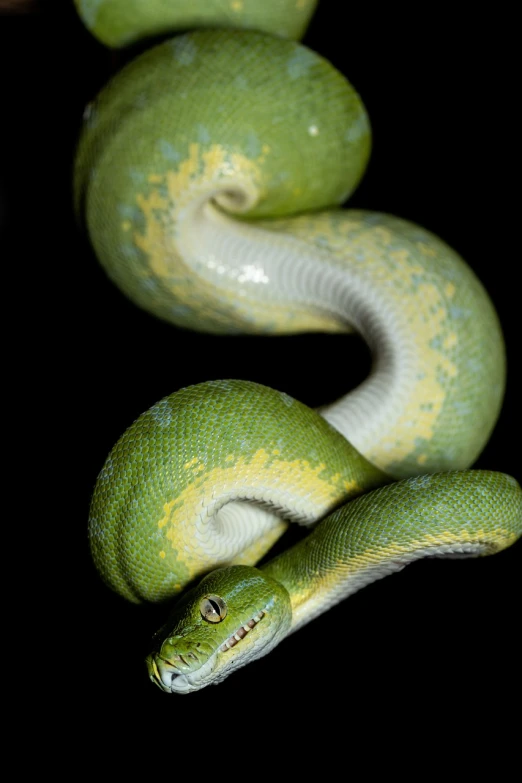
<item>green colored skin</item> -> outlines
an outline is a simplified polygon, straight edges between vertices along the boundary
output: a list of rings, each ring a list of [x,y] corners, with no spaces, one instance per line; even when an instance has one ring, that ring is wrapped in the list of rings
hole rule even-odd
[[[364,106],[352,86],[327,60],[298,43],[251,31],[211,30],[177,36],[150,49],[132,61],[107,84],[89,107],[76,154],[74,180],[77,214],[86,221],[98,255],[111,276],[132,296],[137,282],[122,267],[132,259],[122,258],[122,244],[129,241],[128,233],[121,226],[123,217],[137,221],[136,228],[145,227],[136,205],[136,194],[151,192],[149,178],[175,171],[189,155],[191,145],[196,143],[203,154],[220,145],[230,154],[239,153],[255,162],[262,154],[263,144],[273,150],[258,167],[261,199],[248,213],[248,218],[275,217],[318,209],[343,202],[359,184],[370,154],[370,125]],[[303,125],[303,118],[311,123],[321,120],[320,143],[306,131],[295,138],[287,129]],[[225,171],[218,171],[220,179],[226,183]],[[141,276],[131,264],[136,277]]]
[[[332,285],[328,296],[315,304],[316,281],[332,270],[348,278],[347,289],[367,288],[366,301],[380,297],[379,313],[391,311],[394,320],[409,320],[408,331],[419,343],[404,349],[404,355],[418,354],[418,366],[404,382],[415,403],[407,418],[420,424],[441,401],[432,424],[409,429],[410,448],[395,449],[405,430],[392,433],[382,448],[374,436],[354,445],[371,461],[398,479],[423,469],[430,472],[471,466],[481,451],[497,419],[504,392],[505,371],[503,339],[495,311],[480,282],[458,254],[430,232],[396,217],[357,210],[325,209],[344,201],[360,180],[370,153],[370,126],[363,104],[354,89],[327,61],[299,44],[251,31],[198,31],[160,44],[134,60],[105,87],[91,107],[80,138],[75,163],[75,197],[78,216],[85,223],[97,255],[111,279],[139,306],[178,326],[217,333],[292,333],[306,331],[351,331],[350,315],[336,312],[332,300],[340,286]],[[187,259],[185,246],[206,233],[183,214],[188,196],[196,201],[202,187],[206,199],[237,187],[238,178],[245,191],[256,189],[257,201],[222,228],[231,246],[246,231],[255,232],[238,251],[218,253],[213,235]],[[273,259],[265,278],[245,280],[242,259],[261,247],[266,264]],[[317,257],[317,271],[291,272],[308,253]],[[422,365],[424,356],[431,357],[429,371]],[[211,225],[223,214],[216,209]],[[355,439],[352,427],[345,437]]]
[[[323,520],[309,536],[259,569],[239,566],[215,570],[179,602],[165,626],[158,632],[153,650],[146,660],[150,679],[164,691],[183,694],[220,682],[234,670],[254,659],[265,655],[292,631],[365,585],[396,571],[422,556],[474,556],[492,554],[507,546],[522,534],[522,490],[513,478],[501,473],[475,470],[413,477],[375,490],[347,504]],[[208,595],[220,596],[229,610],[221,623],[209,623],[200,612],[201,600]],[[248,630],[247,622],[261,613],[261,619],[238,640],[234,635],[238,629]],[[302,607],[307,602],[313,604],[322,593],[324,600],[303,618]]]
[[[489,471],[458,471],[414,477],[395,483],[366,460],[319,415],[287,395],[246,381],[214,381],[182,389],[156,404],[129,427],[112,451],[98,479],[92,501],[89,532],[94,563],[109,586],[131,601],[165,601],[219,565],[183,598],[166,626],[161,630],[147,663],[151,679],[167,692],[187,693],[220,681],[237,668],[271,651],[285,636],[358,589],[424,555],[489,554],[511,545],[522,533],[522,489],[512,477]],[[326,517],[305,540],[265,565],[261,571],[246,564],[258,561],[260,551],[223,549],[221,562],[212,557],[190,564],[194,507],[207,519],[236,498],[274,508],[283,519],[312,523]],[[222,623],[211,624],[200,614],[201,599],[209,595],[219,595],[229,609]],[[261,612],[259,622],[229,648],[221,648]],[[210,530],[213,543],[219,540],[219,528],[199,527],[199,533]],[[315,507],[312,518],[304,519],[302,508]],[[253,455],[271,455],[259,465]],[[363,490],[365,494],[333,511]]]
[[[237,668],[269,652],[286,636],[356,590],[424,555],[484,555],[509,546],[522,534],[522,491],[514,478],[495,472],[450,469],[470,466],[492,430],[502,400],[505,373],[503,341],[496,314],[480,284],[451,248],[423,229],[390,216],[337,210],[359,183],[370,155],[370,123],[356,90],[324,59],[289,39],[302,36],[316,2],[237,0],[74,0],[83,22],[102,42],[114,48],[196,27],[228,27],[232,30],[199,30],[155,46],[121,70],[88,108],[75,160],[75,208],[108,275],[137,305],[176,325],[213,332],[290,333],[306,330],[349,331],[358,327],[306,292],[298,302],[270,267],[267,279],[240,282],[242,246],[235,259],[215,259],[208,251],[188,260],[182,254],[199,236],[186,230],[188,202],[206,194],[211,229],[228,226],[226,214],[235,213],[239,237],[247,233],[255,250],[264,231],[267,258],[304,257],[312,249],[329,270],[357,269],[352,285],[368,299],[384,284],[425,347],[407,345],[402,359],[419,352],[410,421],[430,420],[431,395],[443,400],[434,426],[423,424],[411,447],[384,461],[370,450],[364,456],[316,412],[279,392],[243,381],[220,381],[183,389],[157,403],[127,430],[110,454],[98,478],[91,505],[89,532],[93,562],[108,585],[131,602],[166,601],[192,586],[179,600],[167,624],[158,632],[146,664],[152,681],[167,692],[187,693],[221,681]],[[300,544],[259,568],[254,567],[291,521],[317,527]],[[422,352],[434,354],[435,373],[422,394]],[[225,608],[218,622],[210,622],[203,609],[212,600]],[[248,531],[253,519],[262,530],[259,542]],[[400,433],[388,445],[391,455],[404,436]],[[423,470],[434,475],[402,478]]]
[[[182,389],[158,402],[131,425],[112,450],[98,478],[91,504],[89,523],[91,550],[96,566],[109,586],[132,602],[163,601],[179,593],[191,581],[208,572],[211,567],[239,562],[255,563],[262,552],[256,551],[254,560],[244,546],[234,553],[225,548],[222,561],[203,556],[189,568],[187,562],[199,554],[186,549],[191,547],[190,515],[201,507],[217,509],[236,497],[276,507],[283,517],[309,524],[317,519],[303,517],[301,509],[309,507],[322,517],[343,501],[392,479],[369,463],[341,435],[318,414],[290,396],[252,382],[230,380],[210,382]],[[320,483],[310,481],[317,472]],[[289,477],[288,466],[297,465]],[[212,480],[212,470],[221,472]],[[197,506],[192,491],[198,491]],[[166,515],[165,504],[172,506]],[[254,464],[255,455],[262,455]]]
[[[298,39],[302,37],[317,4],[316,0],[230,0],[74,0],[78,12],[87,28],[103,43],[114,48],[120,48],[144,39],[169,34],[173,32],[204,27],[244,28],[262,31],[285,38]]]

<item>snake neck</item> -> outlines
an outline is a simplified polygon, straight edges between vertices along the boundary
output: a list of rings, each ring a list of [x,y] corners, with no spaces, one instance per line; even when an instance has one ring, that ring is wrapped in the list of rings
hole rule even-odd
[[[522,492],[516,480],[507,475],[489,471],[474,470],[449,472],[432,476],[422,475],[394,483],[357,498],[329,516],[303,541],[262,566],[263,572],[283,585],[289,593],[292,611],[292,632],[367,585],[388,575],[400,571],[408,564],[423,557],[465,558],[492,554],[512,545],[522,533]]]

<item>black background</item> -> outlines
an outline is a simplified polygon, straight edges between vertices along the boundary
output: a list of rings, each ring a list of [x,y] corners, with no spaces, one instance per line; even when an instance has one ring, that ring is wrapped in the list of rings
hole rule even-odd
[[[264,704],[281,705],[287,716],[322,716],[334,701],[348,720],[368,709],[390,716],[405,702],[418,713],[442,705],[456,718],[472,704],[484,708],[484,695],[508,699],[515,685],[522,543],[492,558],[464,561],[422,561],[361,591],[285,641],[266,658],[242,669],[220,685],[182,698],[162,693],[149,682],[142,662],[152,634],[164,618],[157,608],[129,606],[99,581],[89,558],[86,529],[90,494],[107,453],[124,430],[143,410],[179,387],[211,379],[234,377],[258,381],[286,392],[313,407],[342,394],[365,377],[371,360],[358,337],[316,335],[277,338],[215,337],[181,331],[137,309],[108,281],[74,222],[71,206],[71,163],[83,108],[126,56],[110,54],[85,31],[68,3],[54,2],[34,16],[0,18],[3,84],[2,131],[7,133],[0,176],[4,266],[13,276],[5,303],[16,311],[6,334],[23,387],[43,426],[35,452],[25,440],[22,461],[31,453],[31,470],[25,474],[24,504],[31,506],[33,473],[42,484],[36,517],[22,525],[34,544],[34,525],[38,525],[36,576],[28,580],[30,596],[52,629],[44,644],[52,661],[39,685],[48,700],[64,692],[83,710],[95,709],[98,735],[109,737],[113,720],[128,726],[131,739],[147,716],[188,726],[200,715],[219,716],[226,735],[227,718],[238,713],[253,716]],[[350,22],[338,18],[339,3],[323,1],[303,42],[331,60],[352,81],[367,107],[373,125],[373,152],[367,175],[348,205],[393,213],[429,228],[458,250],[480,277],[498,310],[507,343],[509,376],[504,408],[492,437],[475,466],[508,472],[520,481],[520,286],[515,280],[520,253],[520,221],[514,205],[515,79],[508,33],[515,20],[492,21],[489,16],[457,17],[451,9],[391,12],[367,4],[350,10]]]

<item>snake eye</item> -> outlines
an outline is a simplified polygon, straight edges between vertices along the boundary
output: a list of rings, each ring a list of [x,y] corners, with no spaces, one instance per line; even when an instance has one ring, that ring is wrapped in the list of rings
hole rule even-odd
[[[203,618],[209,622],[214,623],[221,622],[225,617],[227,613],[227,608],[223,599],[216,595],[209,595],[202,599],[200,603],[200,611]]]

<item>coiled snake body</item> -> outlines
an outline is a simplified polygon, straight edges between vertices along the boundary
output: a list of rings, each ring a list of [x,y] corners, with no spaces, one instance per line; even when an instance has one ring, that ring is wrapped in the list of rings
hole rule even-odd
[[[138,2],[77,0],[84,23],[105,43],[117,47],[147,36],[198,26],[223,27],[180,34],[150,48],[117,74],[88,108],[75,162],[75,200],[95,250],[108,274],[136,304],[179,326],[219,333],[361,332],[373,351],[374,365],[367,381],[335,403],[315,412],[281,392],[246,381],[216,381],[182,389],[157,403],[131,426],[112,450],[99,476],[93,497],[89,530],[94,562],[108,584],[130,601],[164,601],[185,590],[147,660],[150,678],[164,690],[185,693],[224,679],[235,668],[270,651],[284,637],[359,588],[424,555],[487,555],[512,544],[522,533],[522,491],[514,478],[497,472],[470,470],[494,427],[503,398],[505,369],[503,341],[496,314],[479,280],[455,252],[427,230],[390,215],[337,208],[358,185],[370,153],[370,125],[364,106],[351,85],[323,58],[288,38],[300,37],[313,10],[314,2]],[[301,543],[257,569],[255,565],[292,521],[315,528]]]

